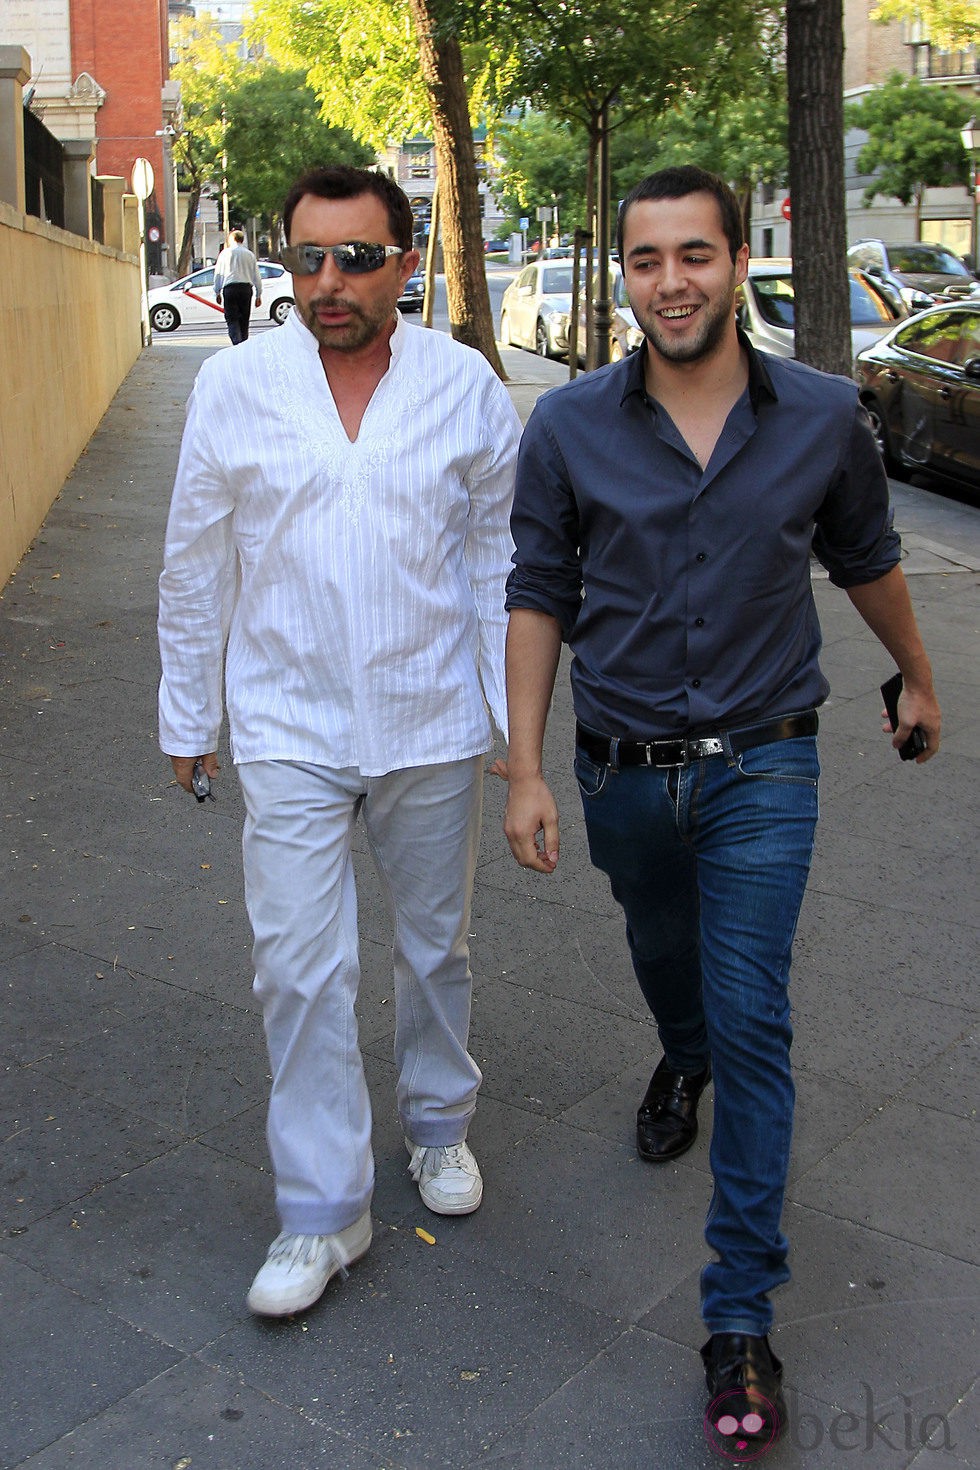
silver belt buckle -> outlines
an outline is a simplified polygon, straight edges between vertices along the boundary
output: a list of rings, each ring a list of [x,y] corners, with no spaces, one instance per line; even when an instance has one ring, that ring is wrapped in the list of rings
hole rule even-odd
[[[664,744],[674,744],[679,747],[679,759],[671,761],[663,760],[656,762],[661,769],[677,769],[686,767],[690,764],[689,741],[682,737],[674,741],[665,740],[657,743]]]

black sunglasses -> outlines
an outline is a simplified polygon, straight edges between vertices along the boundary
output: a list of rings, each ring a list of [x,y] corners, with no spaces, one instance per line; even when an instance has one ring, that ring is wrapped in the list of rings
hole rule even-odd
[[[358,241],[354,241],[326,247],[309,244],[284,247],[280,252],[280,259],[291,273],[303,276],[319,274],[328,255],[332,257],[339,271],[345,274],[357,275],[375,272],[384,265],[388,257],[405,253],[402,247]]]

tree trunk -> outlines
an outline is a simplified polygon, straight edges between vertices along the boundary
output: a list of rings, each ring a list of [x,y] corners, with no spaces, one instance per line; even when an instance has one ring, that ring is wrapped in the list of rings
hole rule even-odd
[[[496,346],[486,273],[477,173],[461,51],[457,37],[438,23],[437,0],[408,0],[419,43],[422,75],[429,95],[433,119],[450,329],[454,338],[482,352],[501,379],[506,377]]]
[[[176,277],[181,277],[189,273],[193,267],[194,228],[202,190],[201,184],[193,184],[187,196],[187,211],[176,268]]]
[[[846,221],[844,175],[843,68],[843,0],[788,0],[786,11],[789,130],[789,161],[795,313],[795,352],[798,359],[824,370],[850,376],[852,365],[848,276],[846,269]]]

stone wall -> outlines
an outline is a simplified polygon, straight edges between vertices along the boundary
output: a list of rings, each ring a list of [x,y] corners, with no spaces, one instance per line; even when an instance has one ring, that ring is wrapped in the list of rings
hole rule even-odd
[[[135,256],[102,246],[28,216],[0,201],[0,486],[0,586],[4,585],[38,530],[64,482],[142,347],[139,269]]]

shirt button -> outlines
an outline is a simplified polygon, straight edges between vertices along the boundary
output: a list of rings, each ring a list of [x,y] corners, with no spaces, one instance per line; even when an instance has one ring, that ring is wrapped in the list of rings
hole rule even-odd
[[[703,617],[697,617],[695,620],[695,626],[700,628],[704,626],[705,621]]]
[[[696,561],[700,563],[704,562],[706,559],[706,553],[700,551],[696,556]]]
[[[701,687],[701,683],[702,681],[698,678],[691,680],[693,688],[697,689]]]

